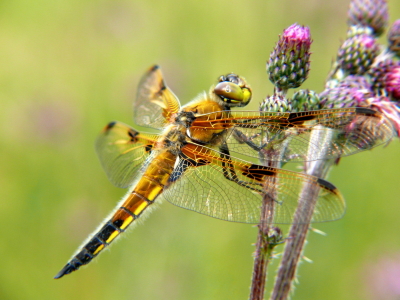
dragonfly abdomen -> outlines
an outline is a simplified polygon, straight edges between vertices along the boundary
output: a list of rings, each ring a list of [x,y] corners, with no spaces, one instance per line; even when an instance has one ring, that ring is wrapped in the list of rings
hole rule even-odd
[[[153,204],[157,196],[161,194],[171,175],[175,164],[176,156],[166,150],[153,159],[140,179],[122,200],[122,202],[112,214],[100,227],[79,250],[79,251],[54,278],[57,279],[78,269],[83,265],[87,264],[128,228],[131,223],[139,218],[148,207]]]

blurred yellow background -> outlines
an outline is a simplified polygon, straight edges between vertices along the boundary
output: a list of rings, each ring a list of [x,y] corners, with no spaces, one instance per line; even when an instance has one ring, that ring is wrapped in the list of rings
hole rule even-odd
[[[315,0],[185,1],[72,0],[68,1],[34,0],[1,1],[0,8],[0,119],[2,131],[0,149],[0,299],[248,299],[256,231],[253,226],[220,221],[164,203],[144,223],[128,234],[88,266],[57,281],[52,278],[64,265],[79,245],[109,213],[125,191],[114,187],[108,181],[96,157],[93,144],[98,133],[109,121],[116,120],[132,125],[132,104],[139,79],[147,68],[154,63],[161,65],[168,84],[184,104],[208,87],[222,74],[234,72],[244,76],[252,86],[254,93],[252,108],[256,109],[260,101],[273,90],[265,70],[265,63],[281,31],[295,22],[310,27],[313,39],[311,73],[302,87],[322,91],[325,79],[340,42],[345,37],[348,0],[328,1]],[[301,263],[294,299],[396,299],[379,296],[379,280],[375,277],[400,272],[400,203],[399,190],[400,149],[399,140],[394,140],[387,146],[346,158],[331,172],[329,180],[339,188],[346,198],[348,207],[346,215],[342,220],[314,226],[327,233],[326,237],[311,232],[305,254],[313,263]],[[389,0],[391,23],[400,16],[400,1]],[[270,285],[275,274],[276,262],[269,269]]]

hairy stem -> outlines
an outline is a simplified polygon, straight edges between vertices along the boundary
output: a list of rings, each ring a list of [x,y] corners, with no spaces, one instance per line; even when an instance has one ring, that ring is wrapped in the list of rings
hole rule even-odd
[[[264,299],[264,295],[266,282],[267,268],[272,255],[273,248],[280,242],[282,234],[279,228],[272,227],[274,214],[275,196],[277,195],[266,187],[275,185],[276,181],[276,177],[270,177],[265,183],[265,192],[262,203],[260,219],[260,223],[258,225],[258,231],[255,254],[254,255],[254,261],[252,279],[251,291],[249,299],[252,300],[260,300]],[[280,167],[280,162],[271,162],[265,159],[268,155],[268,151],[264,152],[260,151],[260,161],[264,166],[275,167]]]
[[[272,250],[269,245],[268,236],[270,229],[270,224],[264,221],[270,218],[270,214],[271,210],[269,206],[273,203],[273,199],[267,195],[265,195],[263,200],[261,221],[258,227],[258,232],[256,246],[252,279],[252,282],[250,298],[252,300],[261,300],[264,298],[264,294],[266,281],[267,267],[270,260]]]
[[[293,224],[291,227],[277,276],[272,294],[270,300],[281,300],[288,299],[296,274],[297,269],[303,250],[317,199],[318,199],[319,189],[316,185],[309,184],[305,184],[299,196],[299,202],[294,217]],[[333,164],[333,160],[320,160],[306,163],[304,173],[322,178],[326,177],[328,172]],[[329,133],[325,135],[320,135],[321,130],[316,130],[312,134],[310,142],[316,145],[323,145],[330,142],[332,137]],[[311,158],[313,153],[308,153]]]

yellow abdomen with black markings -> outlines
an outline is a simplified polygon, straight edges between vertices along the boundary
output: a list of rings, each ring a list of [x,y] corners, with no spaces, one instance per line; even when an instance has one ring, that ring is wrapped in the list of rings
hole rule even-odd
[[[76,270],[81,266],[87,264],[115,239],[118,236],[125,231],[132,222],[139,218],[144,211],[151,205],[167,184],[170,177],[173,171],[176,159],[176,155],[167,150],[163,150],[150,162],[140,179],[133,187],[124,198],[120,206],[112,214],[111,218],[107,219],[100,227],[79,250],[67,264],[55,277],[57,279]]]

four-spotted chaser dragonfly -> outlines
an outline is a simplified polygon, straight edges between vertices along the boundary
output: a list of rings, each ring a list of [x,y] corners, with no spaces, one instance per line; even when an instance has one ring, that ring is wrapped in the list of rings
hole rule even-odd
[[[55,278],[59,278],[76,270],[89,262],[122,233],[151,206],[162,197],[175,205],[213,217],[234,222],[258,223],[263,195],[274,195],[274,223],[291,223],[293,215],[299,201],[307,201],[299,196],[303,185],[315,186],[319,191],[318,199],[313,216],[313,222],[331,221],[343,216],[346,204],[339,191],[331,183],[313,176],[257,164],[258,153],[266,149],[271,161],[303,161],[336,158],[370,148],[388,141],[393,135],[391,124],[379,113],[366,108],[350,108],[288,113],[249,111],[230,111],[234,107],[242,107],[248,104],[252,96],[251,89],[242,77],[232,74],[220,77],[217,84],[210,89],[209,93],[203,93],[182,108],[175,94],[165,85],[159,66],[153,66],[143,77],[139,85],[134,110],[134,120],[139,125],[163,130],[161,135],[142,133],[120,122],[111,122],[103,130],[96,142],[96,149],[101,162],[111,182],[119,187],[130,187],[129,191],[109,217],[89,238]],[[335,139],[325,145],[313,144],[310,134],[317,130],[322,133],[335,134]],[[247,157],[247,161],[237,158],[231,154]]]

